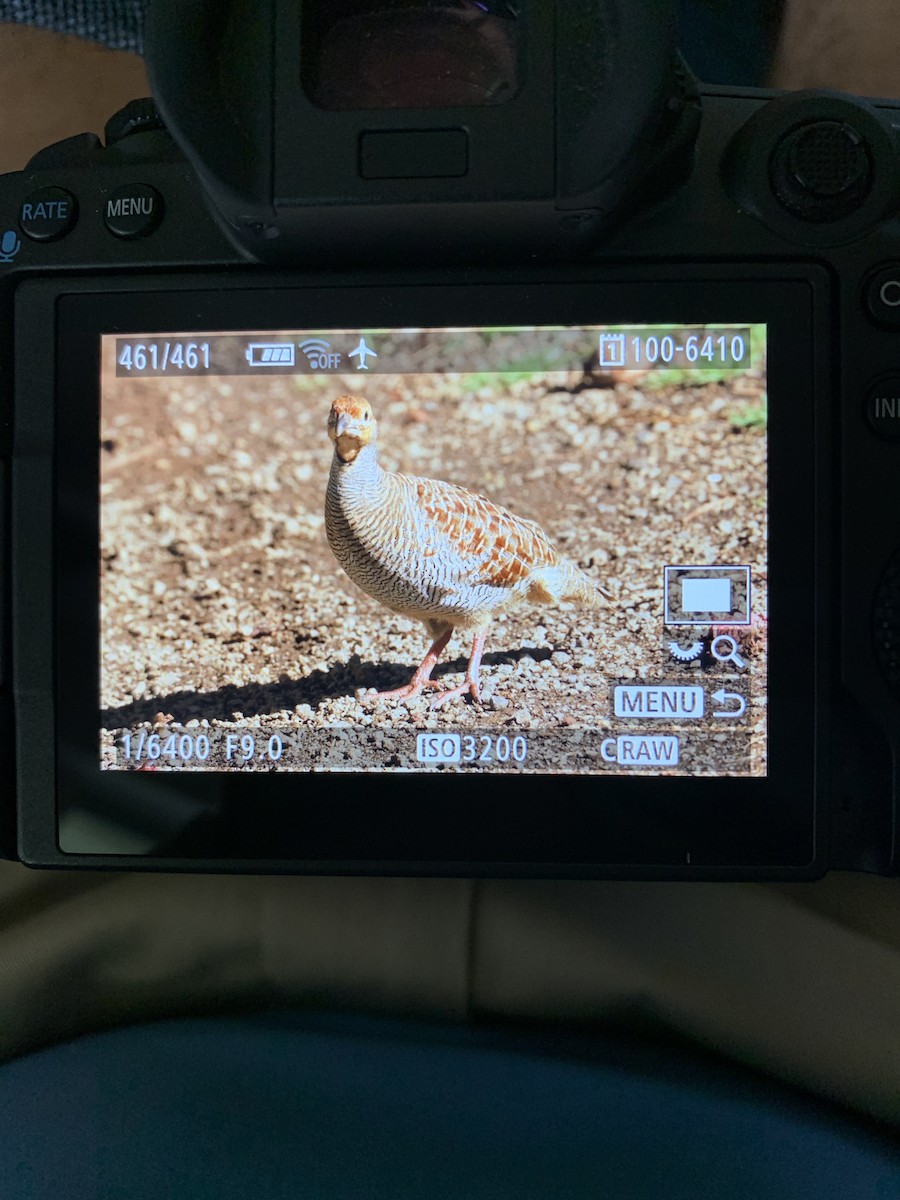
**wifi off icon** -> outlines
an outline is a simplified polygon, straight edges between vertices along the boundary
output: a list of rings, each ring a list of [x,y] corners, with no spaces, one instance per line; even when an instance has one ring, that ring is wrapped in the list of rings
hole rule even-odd
[[[339,366],[341,356],[339,352],[331,351],[330,343],[322,339],[308,339],[298,344],[300,349],[306,357],[311,369],[316,370],[322,370],[333,369]]]

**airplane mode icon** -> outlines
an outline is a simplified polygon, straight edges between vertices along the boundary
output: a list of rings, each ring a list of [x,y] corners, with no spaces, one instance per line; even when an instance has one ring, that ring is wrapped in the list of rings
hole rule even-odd
[[[369,348],[364,338],[361,338],[359,343],[355,349],[350,352],[349,358],[358,358],[357,369],[368,370],[368,357],[379,357],[373,349]]]

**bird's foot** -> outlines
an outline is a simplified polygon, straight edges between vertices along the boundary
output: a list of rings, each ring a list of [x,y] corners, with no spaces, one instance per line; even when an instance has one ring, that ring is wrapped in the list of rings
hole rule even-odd
[[[466,679],[462,684],[454,688],[445,690],[435,697],[430,706],[432,710],[439,708],[452,699],[469,693],[476,702],[480,702],[481,698],[479,681]]]
[[[383,691],[372,691],[368,693],[372,699],[389,699],[406,700],[414,698],[426,689],[437,689],[440,685],[436,682],[431,680],[419,681],[414,680],[399,688]]]

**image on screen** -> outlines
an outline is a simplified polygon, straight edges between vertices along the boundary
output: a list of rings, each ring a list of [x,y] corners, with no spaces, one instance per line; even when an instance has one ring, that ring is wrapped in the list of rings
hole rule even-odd
[[[764,777],[767,769],[767,414],[765,325],[729,325],[277,330],[102,337],[100,448],[100,768],[133,771],[369,771]]]

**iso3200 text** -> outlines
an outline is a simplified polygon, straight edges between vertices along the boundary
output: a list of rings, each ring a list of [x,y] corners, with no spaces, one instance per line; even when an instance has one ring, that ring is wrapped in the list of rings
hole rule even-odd
[[[417,760],[424,763],[523,763],[527,756],[527,739],[519,734],[511,738],[504,735],[496,737],[485,735],[476,736],[447,733],[423,733],[417,735]]]

